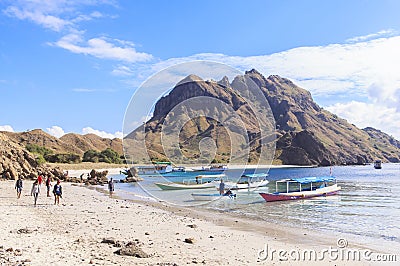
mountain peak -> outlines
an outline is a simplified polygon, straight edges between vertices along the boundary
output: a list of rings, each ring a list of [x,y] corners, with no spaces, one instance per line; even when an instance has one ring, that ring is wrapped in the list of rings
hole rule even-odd
[[[262,75],[260,72],[253,68],[254,69],[248,70],[250,71],[245,71],[245,74],[248,75],[254,74],[257,75]]]
[[[221,85],[225,87],[230,87],[230,83],[228,78],[229,77],[225,76],[219,81],[218,80],[218,84]]]
[[[178,82],[176,86],[177,86],[187,83],[193,82],[204,81],[203,79],[196,75],[192,74],[190,75],[189,75],[180,81]]]

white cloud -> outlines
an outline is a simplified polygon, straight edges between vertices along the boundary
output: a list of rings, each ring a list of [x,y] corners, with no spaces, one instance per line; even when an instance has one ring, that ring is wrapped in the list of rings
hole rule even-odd
[[[129,62],[131,63],[149,61],[154,58],[149,54],[136,51],[130,42],[122,42],[119,40],[113,39],[109,39],[104,37],[98,38],[92,38],[88,40],[84,40],[82,32],[74,32],[66,35],[52,45],[60,47],[69,51],[73,53],[89,55],[99,58],[104,59],[108,59]],[[116,43],[117,43],[123,46],[117,46]]]
[[[94,92],[97,90],[93,89],[81,88],[75,88],[73,89],[72,90],[72,91],[77,92],[85,92],[83,93],[87,92],[86,93],[90,92]]]
[[[115,67],[111,73],[112,74],[116,76],[130,76],[134,73],[132,69],[129,67],[124,65],[120,65],[116,67]]]
[[[113,1],[95,0],[82,1],[68,0],[47,1],[35,0],[15,0],[10,2],[10,5],[3,10],[3,13],[11,17],[17,18],[21,20],[27,20],[46,28],[57,32],[71,28],[76,28],[78,22],[91,20],[95,18],[101,18],[107,16],[95,10],[88,14],[83,14],[79,11],[82,7],[86,7],[102,5],[114,5]]]
[[[3,131],[14,132],[14,128],[13,130],[12,126],[8,125],[2,125],[4,126],[0,126],[0,131]]]
[[[347,40],[345,41],[348,42],[352,43],[356,42],[360,42],[381,37],[388,37],[392,36],[396,34],[396,31],[392,29],[388,29],[386,30],[382,30],[376,33],[369,34],[361,36],[354,37]]]
[[[243,57],[220,54],[198,54],[183,58],[174,58],[154,64],[149,72],[154,73],[166,67],[179,63],[197,60],[206,60],[224,63],[237,68],[242,71],[255,68],[265,75],[276,74],[289,78],[299,85],[309,90],[315,95],[332,95],[345,92],[358,96],[368,96],[368,88],[379,81],[385,81],[386,86],[380,89],[391,90],[400,83],[400,76],[398,70],[400,66],[400,36],[394,36],[389,38],[381,38],[358,43],[334,44],[324,46],[300,47],[269,55]]]
[[[394,108],[390,108],[381,105],[356,101],[352,101],[347,103],[338,103],[331,106],[326,107],[326,109],[342,118],[346,119],[350,122],[361,128],[369,127],[373,127],[381,130],[386,133],[393,135],[396,139],[400,139],[400,123],[397,121],[400,121],[400,113]]]
[[[121,138],[121,140],[123,135],[122,132],[118,131],[114,133],[108,133],[104,131],[97,130],[90,127],[86,127],[82,129],[82,134],[94,134],[99,136],[103,138],[107,138],[111,139],[116,138]]]
[[[58,138],[63,137],[61,136],[65,135],[65,132],[61,127],[57,126],[53,126],[49,128],[46,128],[46,129],[49,134],[54,136]]]
[[[52,15],[47,15],[41,12],[25,10],[15,6],[10,6],[3,12],[9,16],[13,16],[21,20],[30,20],[37,24],[54,31],[61,31],[65,26],[70,25],[72,23],[68,21]]]
[[[90,127],[85,127],[84,129],[83,127],[81,134],[94,134],[104,138],[108,138],[112,139],[117,138],[122,138],[123,135],[122,132],[118,131],[114,133],[110,133],[103,131],[97,130]],[[46,130],[49,134],[59,138],[66,134],[66,133],[62,127],[58,126],[53,126],[49,128],[46,128]],[[4,128],[4,131],[10,131],[14,132],[11,126],[0,126],[0,130],[1,132]]]
[[[168,60],[159,62],[141,70],[147,76],[175,64],[197,60],[206,60],[225,63],[242,71],[255,68],[266,76],[276,74],[290,79],[300,86],[310,91],[315,96],[328,98],[341,97],[342,104],[328,107],[360,127],[371,126],[376,127],[399,138],[400,129],[396,126],[400,112],[400,48],[400,36],[391,36],[396,33],[391,30],[382,30],[382,31],[364,36],[353,38],[352,43],[332,44],[324,46],[300,47],[269,55],[243,57],[209,53],[205,54],[198,54],[182,58],[172,58]],[[376,119],[377,115],[382,116],[380,119]],[[361,103],[361,98],[367,102]],[[319,105],[325,106],[323,102]],[[353,101],[356,98],[358,103]]]
[[[108,5],[117,6],[113,0],[87,0],[83,1],[73,0],[42,1],[38,0],[16,0],[11,2],[2,12],[8,16],[16,18],[20,20],[26,20],[56,32],[63,32],[64,36],[55,42],[50,42],[48,44],[65,49],[73,53],[88,55],[103,59],[108,59],[132,63],[139,62],[145,62],[153,59],[152,55],[141,52],[137,52],[132,42],[124,40],[114,39],[99,37],[87,39],[83,37],[85,31],[79,28],[81,22],[104,18],[114,18],[114,16],[107,15],[95,10],[89,10],[101,5]]]
[[[89,14],[90,15],[86,15],[84,14],[80,15],[72,20],[71,21],[73,24],[78,23],[84,21],[89,21],[95,18],[101,18],[105,16],[101,13],[97,11],[95,11]]]

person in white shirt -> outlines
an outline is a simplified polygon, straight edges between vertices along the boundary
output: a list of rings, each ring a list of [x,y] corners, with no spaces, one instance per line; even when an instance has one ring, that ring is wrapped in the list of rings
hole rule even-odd
[[[37,180],[35,180],[32,186],[31,192],[31,196],[34,196],[34,205],[36,206],[39,193],[40,193],[40,186]]]

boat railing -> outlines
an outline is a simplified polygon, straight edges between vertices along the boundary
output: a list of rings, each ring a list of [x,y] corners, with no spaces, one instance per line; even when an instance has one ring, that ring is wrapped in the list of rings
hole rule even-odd
[[[204,179],[202,178],[198,178],[196,179],[184,179],[182,182],[182,183],[187,185],[190,184],[199,184],[208,183],[213,180],[205,178]]]
[[[287,193],[291,192],[290,188],[290,184],[297,184],[299,185],[299,189],[295,191],[299,191],[300,192],[305,190],[310,191],[320,188],[326,187],[329,184],[327,183],[332,183],[337,184],[337,180],[335,178],[334,180],[316,181],[312,182],[312,181],[305,183],[302,184],[302,183],[295,180],[287,179],[283,180],[280,180],[276,181],[276,193],[279,193],[279,184],[287,183],[286,184],[286,193]],[[322,185],[316,185],[316,183],[322,183]],[[309,183],[310,187],[307,186]],[[314,187],[313,185],[314,183]]]

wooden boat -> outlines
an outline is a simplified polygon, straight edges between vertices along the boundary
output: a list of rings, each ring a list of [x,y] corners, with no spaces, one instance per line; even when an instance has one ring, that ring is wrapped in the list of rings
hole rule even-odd
[[[156,183],[154,184],[163,190],[173,190],[192,189],[201,189],[214,188],[215,186],[215,180],[220,180],[218,179],[223,178],[227,177],[223,174],[218,174],[214,175],[199,175],[194,179],[185,179],[180,183]]]
[[[193,193],[191,194],[194,200],[199,201],[212,201],[221,198],[227,198],[232,199],[236,198],[236,194],[230,194],[226,193],[222,195],[218,194],[219,193],[211,194],[207,194]]]
[[[186,171],[185,167],[181,166],[177,166],[179,167],[174,167],[172,168],[172,172],[185,172]]]
[[[285,179],[276,181],[276,192],[272,193],[259,193],[267,202],[278,201],[293,200],[310,198],[315,197],[332,195],[337,193],[341,188],[340,186],[337,186],[337,182],[335,177],[330,176],[325,177],[308,177],[292,179]],[[279,191],[279,186],[283,184],[286,188],[286,191],[282,192]],[[294,189],[290,187],[294,185],[296,188]]]
[[[224,181],[225,187],[225,189],[232,190],[247,189],[256,188],[260,187],[267,186],[269,182],[266,178],[269,175],[265,173],[260,173],[258,174],[247,174],[242,176],[238,182],[228,181]],[[220,183],[221,182],[219,182],[214,181],[215,185],[218,190]]]
[[[214,188],[214,184],[209,183],[195,184],[186,184],[176,183],[170,182],[172,183],[155,183],[156,187],[157,186],[163,190],[175,190],[194,189],[201,189]]]
[[[225,165],[211,165],[207,166],[193,167],[190,169],[193,171],[199,172],[201,171],[210,172],[221,172],[221,173],[227,170],[229,168]]]
[[[376,160],[374,163],[374,168],[377,169],[382,169],[382,161],[380,160]]]
[[[170,162],[157,162],[153,165],[147,166],[137,166],[136,169],[138,170],[138,174],[141,175],[163,174],[164,174],[172,172],[172,166]]]

